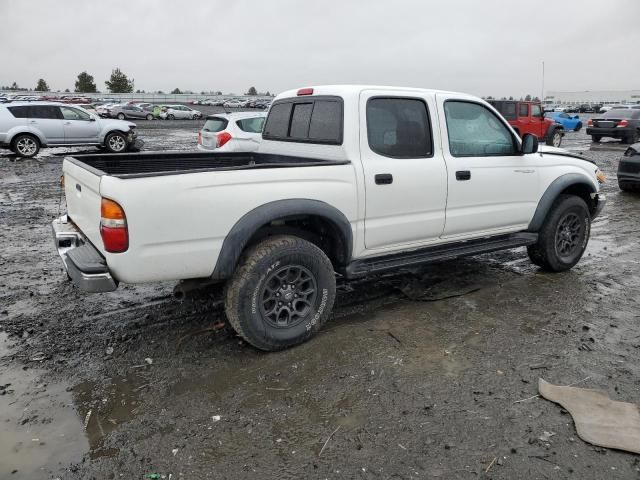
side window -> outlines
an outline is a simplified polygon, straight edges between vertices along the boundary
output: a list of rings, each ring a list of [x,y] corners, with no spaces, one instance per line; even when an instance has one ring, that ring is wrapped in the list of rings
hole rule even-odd
[[[63,118],[67,120],[89,120],[89,115],[79,110],[67,107],[60,107],[62,114]]]
[[[12,107],[8,107],[8,109],[15,118],[29,118],[29,111],[30,107],[28,106],[16,106]]]
[[[532,116],[535,117],[542,117],[542,111],[540,105],[532,105]]]
[[[59,107],[54,106],[40,105],[34,105],[30,107],[31,111],[31,118],[48,119],[61,119]]]
[[[524,103],[519,105],[519,116],[522,117],[528,117],[529,114],[528,109],[528,104],[524,104]]]
[[[402,98],[371,98],[367,103],[366,117],[367,121],[367,133],[369,146],[372,151],[381,155],[394,158],[418,158],[431,156],[433,151],[430,121],[426,103],[422,99]]]
[[[251,133],[261,133],[264,125],[265,117],[257,117],[255,118],[249,118],[238,120],[236,123],[240,129],[246,132]]]
[[[445,102],[444,106],[448,135],[450,152],[452,156],[461,157],[512,155],[516,155],[516,144],[511,133],[504,123],[491,111],[481,104],[471,102],[450,100]]]

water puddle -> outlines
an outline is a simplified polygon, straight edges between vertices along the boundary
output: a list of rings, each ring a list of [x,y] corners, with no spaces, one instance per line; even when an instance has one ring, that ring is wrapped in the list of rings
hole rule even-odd
[[[73,399],[78,409],[78,414],[86,428],[86,434],[90,449],[90,458],[112,455],[116,452],[104,447],[104,439],[121,424],[132,420],[140,410],[141,400],[145,390],[151,386],[138,375],[129,375],[110,379],[106,384],[89,381],[82,382],[73,388]]]
[[[80,461],[89,447],[70,395],[64,384],[47,384],[44,372],[4,366],[0,372],[0,479],[30,480],[50,478],[59,474],[69,463]],[[8,352],[6,334],[0,334],[0,356],[6,356]]]

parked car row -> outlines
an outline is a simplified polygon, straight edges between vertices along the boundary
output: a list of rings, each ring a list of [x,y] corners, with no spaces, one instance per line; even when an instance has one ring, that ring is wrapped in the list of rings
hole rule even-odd
[[[197,100],[190,102],[193,106],[194,105],[222,106],[226,108],[250,108],[267,109],[271,103],[272,99],[266,99],[258,98],[254,99],[238,98],[232,98],[230,99],[219,99]]]
[[[99,115],[104,118],[133,119],[144,119],[149,120],[158,119],[165,119],[169,120],[180,119],[197,119],[202,118],[202,112],[193,109],[184,105],[156,105],[144,102],[131,102],[127,103],[107,103],[97,106],[96,110]]]
[[[560,105],[544,104],[544,113],[558,112],[565,113],[604,113],[613,109],[633,109],[637,108],[640,109],[640,104],[592,104],[570,105]]]

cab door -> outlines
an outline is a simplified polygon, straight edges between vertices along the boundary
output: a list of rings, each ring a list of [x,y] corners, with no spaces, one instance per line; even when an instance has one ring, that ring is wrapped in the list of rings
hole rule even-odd
[[[534,133],[534,129],[531,122],[529,104],[521,102],[517,104],[518,112],[518,127],[519,133],[521,137],[526,133]]]
[[[502,117],[483,103],[470,99],[461,99],[445,94],[438,94],[438,108],[440,113],[444,155],[448,168],[448,194],[445,229],[442,238],[467,238],[518,231],[526,229],[537,207],[538,193],[538,154],[524,155],[519,153],[520,143]]]
[[[65,140],[65,144],[84,143],[98,143],[98,137],[99,131],[98,122],[89,114],[77,108],[62,106],[60,109],[62,114]]]
[[[360,147],[365,186],[365,247],[370,250],[381,249],[392,250],[401,246],[425,244],[439,239],[444,227],[447,192],[446,166],[438,141],[434,141],[434,127],[437,136],[437,117],[435,113],[435,99],[433,95],[425,94],[412,95],[381,90],[363,90],[360,95]]]

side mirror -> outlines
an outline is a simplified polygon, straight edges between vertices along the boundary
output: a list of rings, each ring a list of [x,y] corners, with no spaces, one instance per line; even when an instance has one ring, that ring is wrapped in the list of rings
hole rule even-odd
[[[522,141],[521,154],[529,154],[536,153],[538,150],[539,144],[537,136],[528,133],[523,136]]]
[[[90,116],[89,119],[89,121],[94,122],[96,121],[96,118],[94,116]]]

